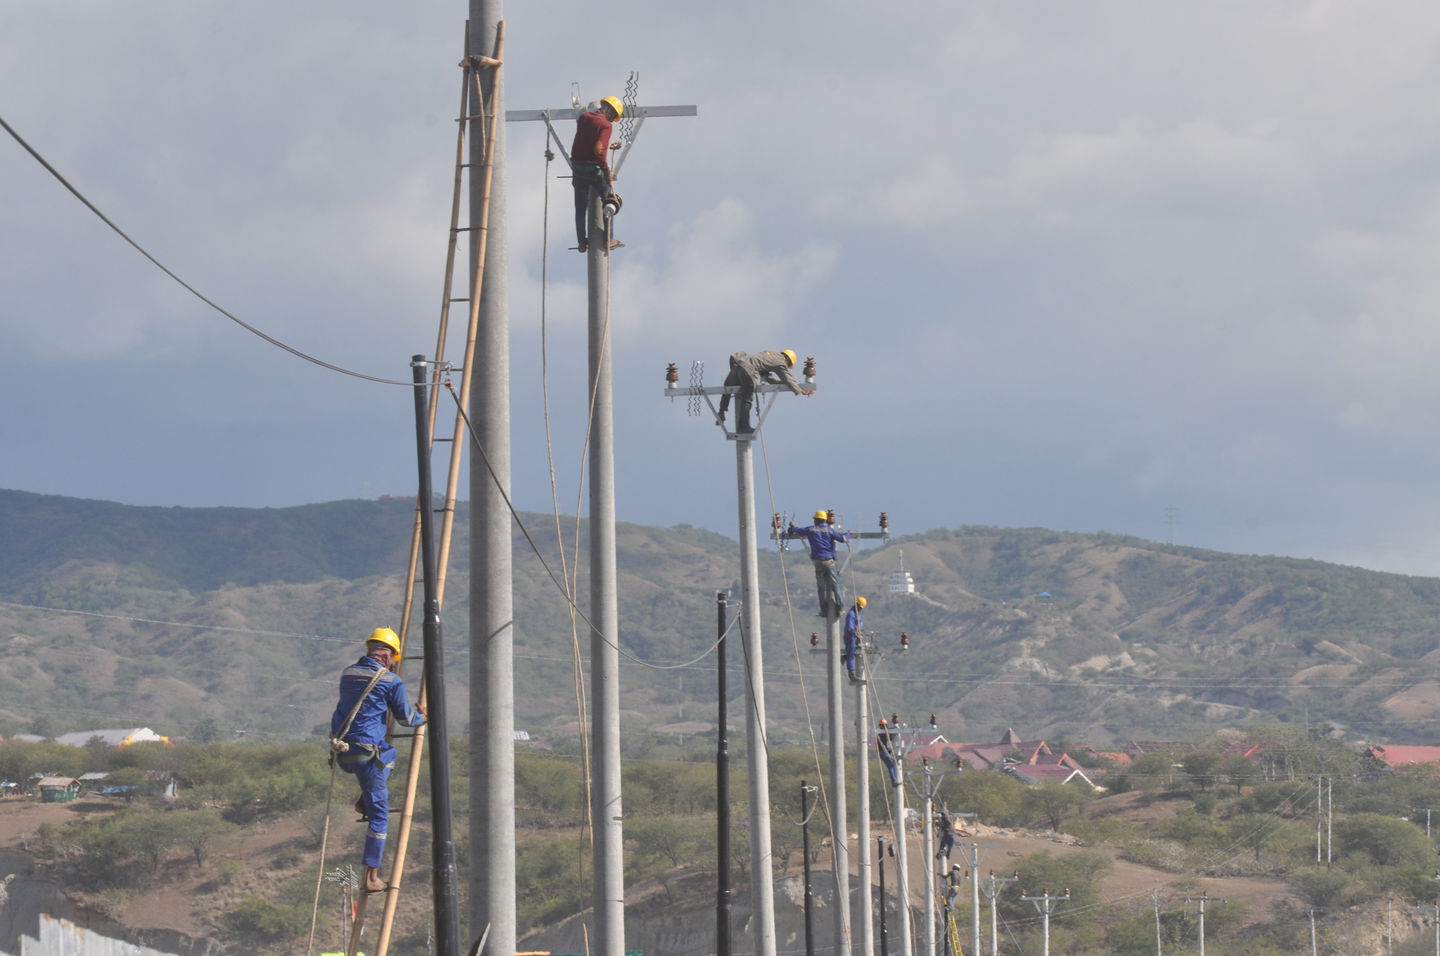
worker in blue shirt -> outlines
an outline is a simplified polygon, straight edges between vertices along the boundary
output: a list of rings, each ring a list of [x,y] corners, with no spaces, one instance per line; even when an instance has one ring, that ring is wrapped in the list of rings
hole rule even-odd
[[[858,680],[855,668],[855,653],[863,632],[863,619],[861,613],[868,603],[864,596],[859,596],[846,616],[844,634],[844,662],[851,682]]]
[[[425,723],[424,705],[411,707],[403,680],[394,672],[400,660],[400,641],[391,628],[378,628],[367,638],[366,655],[342,672],[338,702],[331,723],[332,750],[341,770],[356,775],[362,793],[356,807],[369,827],[364,848],[365,892],[382,892],[387,886],[378,873],[385,847],[389,810],[388,779],[398,753],[386,738],[388,717],[393,716],[397,724],[415,728]]]
[[[838,616],[843,603],[840,593],[838,573],[836,563],[836,544],[848,541],[850,533],[834,528],[830,513],[823,508],[814,513],[812,526],[800,528],[791,521],[785,534],[786,538],[805,538],[814,564],[821,616],[828,616],[830,606]]]

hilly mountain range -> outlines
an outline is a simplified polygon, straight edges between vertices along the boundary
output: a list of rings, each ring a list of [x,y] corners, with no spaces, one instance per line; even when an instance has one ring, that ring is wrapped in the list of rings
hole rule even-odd
[[[1297,559],[1231,555],[1104,534],[969,527],[931,530],[856,545],[843,575],[847,594],[867,595],[871,712],[936,725],[951,741],[993,741],[1012,726],[1023,736],[1110,747],[1131,738],[1197,738],[1215,729],[1275,723],[1327,724],[1354,741],[1417,743],[1440,741],[1440,582]],[[294,739],[318,736],[333,707],[335,678],[374,626],[397,623],[414,511],[412,500],[344,501],[282,509],[154,508],[0,490],[0,734],[146,725],[166,735]],[[737,542],[706,530],[621,525],[618,530],[623,740],[632,757],[710,738],[714,723],[716,594],[738,580]],[[515,533],[516,726],[559,746],[576,737],[583,708],[574,653],[588,659],[590,639],[583,620],[573,621],[561,584],[569,579],[581,610],[588,604],[585,523],[524,513]],[[821,630],[810,563],[798,541],[787,551],[761,548],[763,642],[772,743],[824,737],[824,651],[811,649],[810,633]],[[461,504],[443,614],[452,733],[468,730],[468,515]],[[729,642],[730,723],[743,727],[739,640]],[[915,579],[916,594],[890,594],[888,583],[902,565]]]

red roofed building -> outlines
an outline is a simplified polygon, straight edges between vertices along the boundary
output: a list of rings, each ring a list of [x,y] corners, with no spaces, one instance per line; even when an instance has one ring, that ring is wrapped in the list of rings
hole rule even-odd
[[[1378,761],[1394,771],[1418,765],[1440,764],[1440,747],[1417,745],[1373,745],[1366,750],[1365,755]]]

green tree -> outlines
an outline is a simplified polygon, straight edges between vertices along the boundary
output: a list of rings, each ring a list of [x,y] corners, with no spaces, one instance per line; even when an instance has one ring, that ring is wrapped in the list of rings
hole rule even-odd
[[[1211,751],[1199,750],[1185,755],[1181,761],[1181,766],[1193,786],[1203,792],[1211,789],[1220,779],[1223,760],[1219,754]]]
[[[1341,854],[1359,856],[1378,866],[1396,867],[1407,866],[1425,866],[1433,862],[1435,854],[1433,845],[1420,829],[1405,821],[1370,813],[1359,813],[1337,822],[1335,826],[1335,840]]]
[[[1028,821],[1036,821],[1052,830],[1060,830],[1066,818],[1075,812],[1089,798],[1082,785],[1061,783],[1053,780],[1047,780],[1026,790],[1022,800],[1023,812]]]

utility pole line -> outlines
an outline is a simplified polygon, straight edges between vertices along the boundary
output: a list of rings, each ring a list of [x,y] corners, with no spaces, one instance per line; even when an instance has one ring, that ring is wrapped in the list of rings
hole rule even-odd
[[[597,956],[624,956],[623,820],[619,718],[619,621],[617,587],[612,347],[610,342],[609,237],[614,206],[604,203],[599,190],[590,189],[587,234],[592,237],[587,253],[589,396],[589,450],[588,473],[589,502],[592,741],[592,769],[591,808],[594,843],[593,907]],[[506,121],[543,120],[554,136],[552,120],[580,117],[579,107],[567,110],[507,111]]]
[[[810,811],[808,803],[808,795],[818,788],[808,786],[807,780],[800,781],[801,799],[801,815],[804,882],[804,921],[806,956],[814,956],[813,921],[813,895],[811,881],[809,823]]]
[[[776,946],[773,881],[773,858],[770,822],[767,730],[761,626],[752,441],[759,434],[769,407],[758,415],[754,432],[726,433],[726,438],[735,440],[741,585],[741,638],[746,668],[747,765],[749,794],[753,952],[760,956],[775,956]],[[686,389],[679,388],[675,364],[667,365],[665,395],[672,399],[684,396],[709,402],[711,396],[726,394],[726,386],[708,387],[698,384]],[[762,394],[772,394],[784,387],[763,383],[755,387],[757,403]],[[814,391],[813,362],[806,360],[805,386]],[[600,956],[623,956],[623,937],[616,953],[601,953]]]
[[[980,947],[980,907],[979,902],[980,890],[979,865],[986,849],[999,849],[999,846],[984,846],[974,843],[958,845],[969,868],[972,890],[972,951],[978,954]]]
[[[905,757],[913,745],[913,731],[908,731],[912,739],[906,740],[907,731],[898,728],[898,715],[893,714],[888,732],[881,731],[877,738],[878,747],[887,748],[893,764],[891,775],[892,788],[896,798],[896,814],[894,822],[894,849],[897,861],[896,891],[900,904],[901,934],[901,956],[912,956],[912,931],[909,901],[905,789]]]
[[[1207,903],[1216,902],[1226,902],[1224,898],[1209,898],[1207,892],[1203,891],[1200,898],[1187,898],[1184,902],[1188,904],[1192,902],[1198,903],[1199,956],[1204,956],[1205,946],[1205,912]]]
[[[1155,924],[1156,956],[1163,956],[1162,951],[1161,918],[1160,920],[1160,891],[1157,886],[1150,891],[1154,908]]]
[[[832,853],[832,872],[835,882],[834,920],[838,952],[849,953],[853,941],[849,900],[848,819],[845,771],[842,676],[842,608],[827,601],[823,609],[826,623],[825,664],[829,737],[828,741],[830,822]],[[889,540],[888,516],[882,511],[879,532],[847,532],[847,540],[864,539]],[[782,515],[772,514],[772,537],[784,551],[791,536],[785,529]],[[832,508],[828,512],[830,524],[835,525],[835,512]]]
[[[1049,956],[1049,930],[1050,918],[1054,910],[1056,903],[1070,900],[1070,892],[1067,888],[1062,895],[1056,896],[1049,894],[1048,889],[1043,888],[1040,896],[1031,896],[1022,891],[1022,901],[1031,901],[1042,917],[1042,956]],[[1203,943],[1200,951],[1203,956]]]
[[[936,956],[934,889],[935,875],[933,864],[938,857],[933,846],[933,801],[945,776],[958,772],[933,769],[926,757],[921,763],[922,785],[922,808],[924,853],[927,861],[926,868],[924,913],[925,919],[925,943],[927,956]],[[950,836],[953,841],[953,832]]]
[[[981,889],[989,903],[990,917],[991,956],[998,956],[998,938],[997,899],[1000,888],[998,884],[1018,882],[1018,873],[1013,873],[1008,877],[996,877],[992,870],[987,879],[987,883],[982,885]],[[980,953],[978,947],[974,947],[976,956]]]

